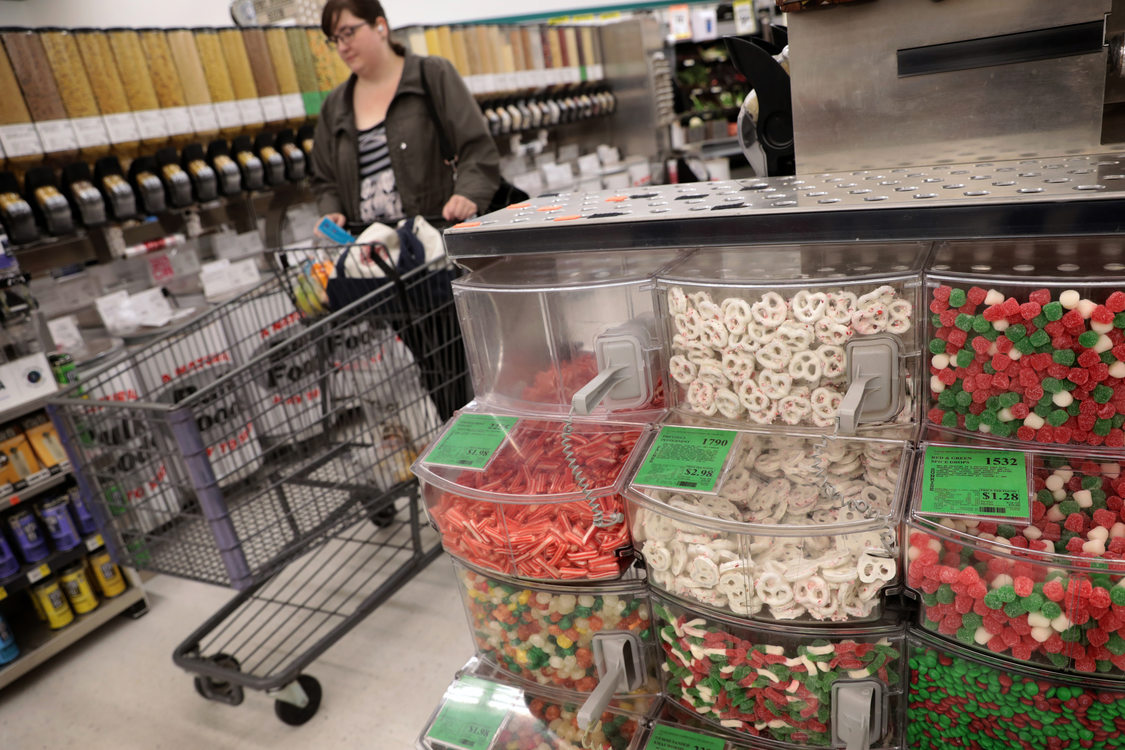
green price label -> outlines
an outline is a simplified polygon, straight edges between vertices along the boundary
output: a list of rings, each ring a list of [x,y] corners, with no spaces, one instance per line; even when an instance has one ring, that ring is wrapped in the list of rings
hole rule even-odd
[[[473,470],[483,470],[500,446],[510,430],[518,421],[518,417],[504,417],[482,414],[463,414],[454,423],[449,430],[428,454],[425,460],[427,464],[448,466]]]
[[[507,707],[515,704],[514,700],[520,698],[522,692],[515,688],[486,681],[470,676],[464,676],[448,689],[443,705],[425,736],[450,747],[466,750],[486,750],[491,744],[507,714]]]
[[[634,484],[675,489],[686,489],[707,494],[714,490],[724,464],[737,436],[736,431],[670,426],[662,428],[649,451],[634,480]]]
[[[925,452],[922,482],[920,513],[946,516],[997,517],[1022,520],[1031,519],[1028,467],[1025,454],[1020,452],[937,446],[928,446]]]
[[[653,729],[644,750],[724,750],[727,742],[720,738],[701,734],[687,730],[661,724],[657,724]]]

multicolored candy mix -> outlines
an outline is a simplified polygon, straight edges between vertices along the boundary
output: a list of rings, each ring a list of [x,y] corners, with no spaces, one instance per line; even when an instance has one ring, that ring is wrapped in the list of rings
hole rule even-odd
[[[932,315],[933,338],[929,341],[931,406],[927,418],[936,425],[1041,443],[1079,443],[1125,448],[1125,292],[1115,291],[1101,301],[1082,298],[1078,291],[1037,289],[1020,298],[975,286],[967,289],[942,285],[933,289],[929,308]]]
[[[901,648],[888,637],[874,637],[866,642],[849,638],[798,636],[779,637],[777,633],[730,627],[720,620],[710,620],[672,606],[660,602],[654,605],[664,655],[667,695],[700,717],[727,729],[801,746],[831,746],[831,685],[839,679],[878,679],[890,687],[900,683]]]
[[[912,641],[910,645],[910,679],[907,719],[908,746],[917,750],[1020,748],[1024,750],[1062,750],[1072,748],[1117,748],[1125,746],[1125,692],[1085,687],[1021,673],[1010,668],[1000,669],[981,663],[955,651]]]

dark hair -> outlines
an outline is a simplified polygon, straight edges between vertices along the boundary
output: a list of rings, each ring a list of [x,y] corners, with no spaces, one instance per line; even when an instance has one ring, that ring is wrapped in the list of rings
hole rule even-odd
[[[321,27],[325,37],[332,37],[335,26],[342,12],[348,11],[370,25],[374,25],[379,17],[387,19],[380,0],[328,0],[322,11]],[[388,37],[389,44],[394,52],[400,56],[405,56],[406,50],[401,44]]]

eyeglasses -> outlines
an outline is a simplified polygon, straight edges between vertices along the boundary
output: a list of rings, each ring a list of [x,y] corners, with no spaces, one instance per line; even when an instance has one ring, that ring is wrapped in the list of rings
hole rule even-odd
[[[364,23],[357,23],[350,25],[341,27],[336,35],[327,37],[326,40],[329,45],[334,47],[338,46],[341,42],[350,43],[359,29],[370,24]]]

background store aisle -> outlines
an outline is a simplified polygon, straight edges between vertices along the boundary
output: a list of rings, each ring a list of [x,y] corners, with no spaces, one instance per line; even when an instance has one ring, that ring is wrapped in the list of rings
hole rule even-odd
[[[104,748],[164,748],[207,747],[215,750],[264,748],[353,747],[409,748],[448,685],[450,677],[472,654],[472,644],[465,631],[455,580],[445,559],[423,571],[309,667],[325,689],[324,701],[315,717],[302,728],[287,727],[274,717],[273,702],[260,693],[247,691],[245,701],[238,709],[203,700],[193,689],[191,676],[172,665],[171,652],[209,613],[218,610],[232,595],[230,590],[157,575],[146,584],[151,612],[136,622],[124,621],[106,629],[0,693],[0,734],[5,748],[24,750],[61,747]]]

